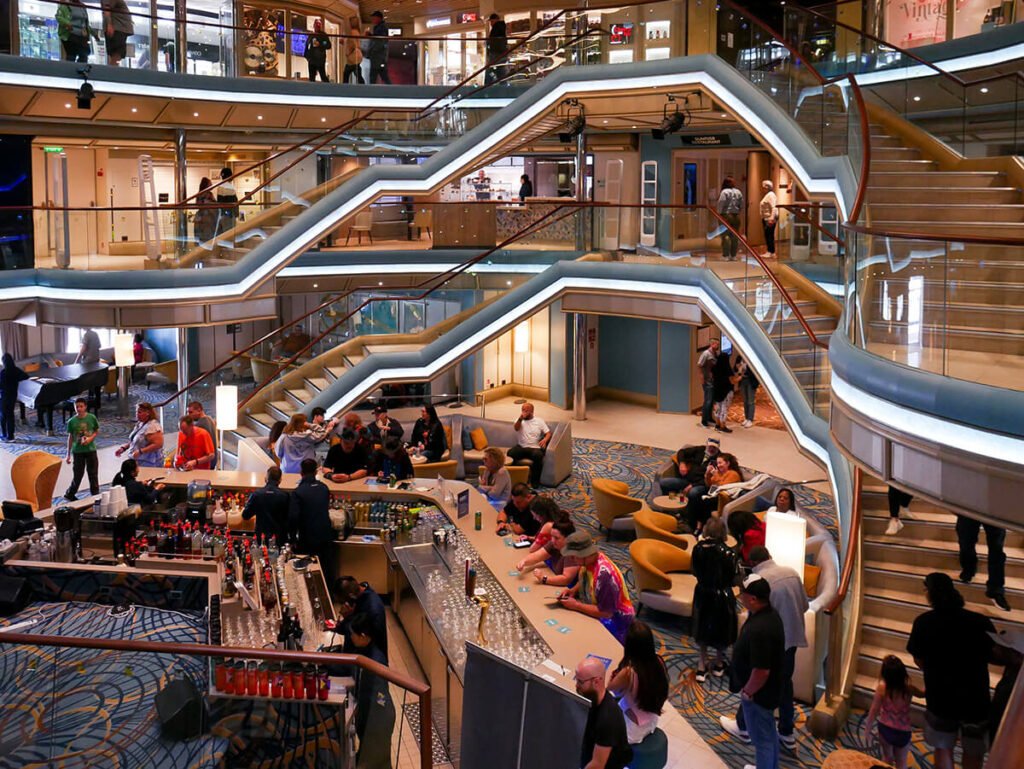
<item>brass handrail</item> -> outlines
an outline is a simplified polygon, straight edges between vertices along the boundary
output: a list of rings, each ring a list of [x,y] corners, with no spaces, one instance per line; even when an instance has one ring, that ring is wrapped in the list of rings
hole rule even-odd
[[[315,665],[335,664],[353,666],[369,671],[417,696],[419,700],[421,723],[430,725],[431,689],[429,685],[396,672],[384,665],[362,655],[340,653],[287,651],[187,643],[166,643],[147,641],[93,638],[72,636],[62,637],[26,633],[0,632],[0,644],[88,649],[100,651],[116,651],[173,654],[181,656],[246,658],[280,662],[293,662]],[[420,769],[432,769],[432,728],[422,728],[420,739]]]

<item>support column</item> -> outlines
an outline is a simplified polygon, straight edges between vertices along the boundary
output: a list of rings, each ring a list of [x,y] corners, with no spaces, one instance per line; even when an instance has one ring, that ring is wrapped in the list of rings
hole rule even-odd
[[[186,133],[183,128],[177,128],[175,135],[175,200],[179,203],[188,196],[187,182]],[[176,244],[176,252],[180,254],[187,251],[188,233],[188,209],[177,209],[176,214],[177,219]]]
[[[576,139],[576,183],[575,198],[581,203],[585,201],[586,147],[585,134],[581,132]],[[576,250],[581,251],[586,249],[586,230],[587,212],[581,206],[576,213]]]
[[[574,360],[573,373],[574,393],[573,397],[574,419],[581,421],[586,420],[586,386],[587,364],[587,316],[582,313],[573,313],[573,356]]]
[[[186,389],[189,383],[189,376],[190,366],[188,342],[188,329],[180,326],[177,330],[178,391],[181,391],[178,397],[178,419],[186,414],[186,407],[189,399],[189,395]],[[171,430],[176,430],[177,425],[173,425]]]
[[[175,38],[174,42],[175,48],[172,65],[175,67],[175,71],[179,73],[187,73],[187,65],[188,61],[187,52],[187,21],[186,0],[175,0]]]

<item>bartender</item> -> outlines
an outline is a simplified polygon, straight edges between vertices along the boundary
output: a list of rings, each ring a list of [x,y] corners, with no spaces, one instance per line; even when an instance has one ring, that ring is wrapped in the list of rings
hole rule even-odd
[[[123,460],[120,470],[114,477],[111,483],[112,486],[124,486],[128,504],[137,504],[147,507],[155,505],[158,500],[159,492],[165,488],[165,484],[157,483],[157,479],[152,479],[142,483],[137,479],[138,471],[138,463],[133,459]]]

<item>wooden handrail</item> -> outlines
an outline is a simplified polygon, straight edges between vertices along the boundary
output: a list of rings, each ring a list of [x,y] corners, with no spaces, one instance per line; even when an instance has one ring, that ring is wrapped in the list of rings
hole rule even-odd
[[[853,506],[849,531],[849,540],[847,544],[847,556],[842,566],[837,594],[825,609],[827,615],[833,614],[844,601],[848,592],[856,560],[853,546],[862,524],[862,505],[861,496],[863,485],[863,470],[855,464],[854,468],[853,491]]]
[[[707,210],[727,229],[731,232],[749,253],[758,262],[787,304],[803,330],[813,344],[822,349],[828,349],[828,344],[820,340],[809,325],[793,299],[763,258],[759,255],[744,237],[729,225],[727,221],[711,206],[706,206]]]
[[[731,0],[718,0],[718,5],[725,7],[750,19],[751,22],[766,32],[776,41],[789,50],[793,61],[800,61],[821,85],[825,85],[828,81],[819,73],[812,63],[807,61],[794,47],[775,30],[750,10],[737,5]]]
[[[867,235],[908,240],[917,240],[941,242],[952,242],[1015,247],[1024,247],[1024,239],[1018,238],[1003,238],[945,233],[883,230],[878,228],[864,225],[843,223],[841,227],[845,230]]]

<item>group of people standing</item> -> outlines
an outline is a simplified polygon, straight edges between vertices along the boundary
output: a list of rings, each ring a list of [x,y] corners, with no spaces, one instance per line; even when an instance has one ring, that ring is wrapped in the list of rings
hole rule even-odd
[[[712,339],[707,347],[698,358],[697,364],[698,374],[702,383],[703,397],[700,426],[706,429],[713,427],[718,432],[731,433],[732,429],[727,426],[728,412],[735,391],[739,390],[743,398],[744,415],[743,428],[753,427],[756,410],[756,392],[760,382],[750,365],[738,354],[734,361],[732,356],[722,351],[720,339]]]
[[[80,0],[68,0],[59,5],[56,12],[57,30],[64,52],[64,60],[86,63],[91,52],[91,40],[100,41],[100,34],[91,26],[86,5]],[[127,38],[134,33],[134,25],[131,13],[125,0],[102,0],[102,29],[108,64],[117,67],[127,54]]]
[[[744,197],[733,176],[726,176],[723,181],[715,209],[726,224],[721,235],[722,256],[725,261],[736,261],[740,241],[738,235],[741,230],[741,217],[744,207]],[[774,190],[774,184],[768,180],[764,180],[761,185],[763,194],[759,204],[759,212],[765,244],[765,257],[772,259],[776,257],[776,231],[779,217],[777,196]]]

